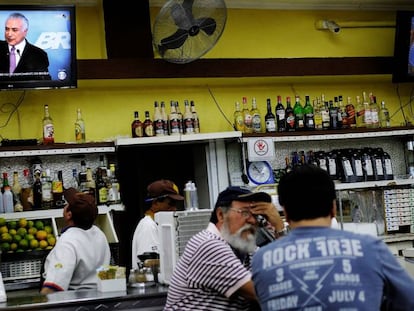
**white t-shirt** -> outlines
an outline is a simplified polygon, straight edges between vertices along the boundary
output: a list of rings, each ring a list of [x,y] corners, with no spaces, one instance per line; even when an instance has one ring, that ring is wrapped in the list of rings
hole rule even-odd
[[[87,230],[76,227],[69,227],[59,238],[55,246],[48,255],[45,262],[45,271],[44,276],[45,280],[43,285],[57,290],[61,290],[87,288],[96,288],[98,280],[96,269],[103,265],[109,265],[110,261],[110,250],[108,242],[105,235],[96,225]]]
[[[141,219],[136,228],[133,236],[132,245],[132,268],[137,270],[138,266],[138,256],[146,252],[154,252],[159,253],[160,246],[160,242],[158,234],[158,225],[150,216],[146,215]]]

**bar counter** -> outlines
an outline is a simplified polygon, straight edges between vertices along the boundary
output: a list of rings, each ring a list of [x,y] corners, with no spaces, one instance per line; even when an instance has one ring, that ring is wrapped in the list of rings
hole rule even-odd
[[[100,292],[96,290],[86,290],[58,292],[46,295],[42,295],[33,290],[22,290],[10,292],[6,292],[8,301],[0,303],[0,310],[50,310],[73,311],[78,310],[87,311],[92,310],[96,311],[103,310],[139,310],[154,311],[163,309],[166,299],[168,287],[158,284],[151,287],[143,288],[128,287],[126,291]]]

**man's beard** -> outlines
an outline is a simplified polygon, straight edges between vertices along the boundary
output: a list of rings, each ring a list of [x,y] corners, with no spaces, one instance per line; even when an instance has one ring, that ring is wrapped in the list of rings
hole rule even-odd
[[[223,238],[234,248],[242,252],[251,253],[256,250],[257,246],[256,245],[256,238],[255,234],[251,233],[250,232],[253,231],[255,232],[255,227],[249,224],[244,225],[243,227],[239,229],[236,233],[232,234],[230,232],[227,219],[224,222],[221,232]],[[244,231],[248,231],[247,236],[243,238],[242,235]]]

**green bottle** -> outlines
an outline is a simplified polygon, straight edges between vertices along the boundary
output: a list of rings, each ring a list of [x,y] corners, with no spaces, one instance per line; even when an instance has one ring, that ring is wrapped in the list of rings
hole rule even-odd
[[[306,95],[305,98],[305,105],[303,109],[304,119],[304,126],[306,130],[314,130],[315,128],[314,111],[313,107],[310,102],[310,99],[308,95]]]
[[[300,104],[300,100],[299,96],[295,96],[295,104],[293,108],[293,110],[295,117],[295,124],[296,130],[304,130],[305,126],[304,119],[304,113],[302,105]]]

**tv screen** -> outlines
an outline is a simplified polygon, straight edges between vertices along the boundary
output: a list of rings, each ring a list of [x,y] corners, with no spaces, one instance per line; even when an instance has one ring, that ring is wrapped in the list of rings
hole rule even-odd
[[[414,82],[414,11],[397,11],[396,18],[395,45],[394,43],[394,63],[393,67],[392,80],[394,83],[407,82]]]
[[[77,88],[76,40],[75,5],[0,5],[0,23],[3,28],[3,34],[0,38],[0,90],[63,88]]]

